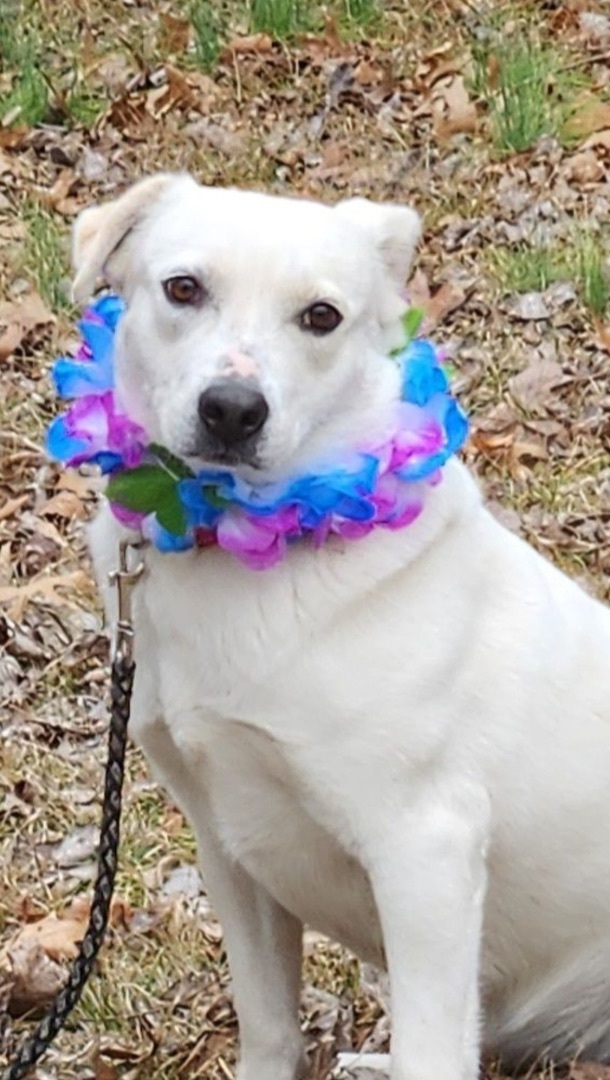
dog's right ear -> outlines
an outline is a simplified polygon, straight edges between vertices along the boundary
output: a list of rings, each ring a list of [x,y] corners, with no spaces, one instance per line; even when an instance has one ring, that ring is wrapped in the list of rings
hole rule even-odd
[[[120,288],[120,282],[109,279],[107,265],[112,255],[126,237],[171,185],[186,180],[184,175],[162,173],[145,179],[137,183],[116,199],[100,206],[93,206],[81,212],[75,222],[73,230],[72,260],[75,271],[72,292],[74,300],[79,303],[86,301],[92,293],[99,277],[105,276],[114,286]]]

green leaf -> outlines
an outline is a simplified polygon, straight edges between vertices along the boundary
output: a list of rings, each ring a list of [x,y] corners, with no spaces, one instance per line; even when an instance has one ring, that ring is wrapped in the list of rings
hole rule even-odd
[[[407,310],[402,319],[403,325],[407,339],[407,344],[414,338],[420,328],[425,316],[424,309],[412,307]]]
[[[406,350],[411,342],[417,334],[425,317],[425,313],[424,309],[411,307],[405,313],[401,318],[402,325],[405,335],[405,340],[401,345],[390,352],[390,356],[394,357],[399,356]]]
[[[161,444],[151,443],[148,448],[148,451],[157,457],[159,461],[166,469],[171,474],[178,479],[182,479],[193,478],[195,475],[188,465],[179,458],[175,456]]]
[[[177,478],[160,465],[145,464],[133,469],[124,471],[112,477],[106,489],[107,498],[119,505],[139,513],[155,513],[160,525],[176,535],[184,535],[187,526],[185,514],[178,493]]]

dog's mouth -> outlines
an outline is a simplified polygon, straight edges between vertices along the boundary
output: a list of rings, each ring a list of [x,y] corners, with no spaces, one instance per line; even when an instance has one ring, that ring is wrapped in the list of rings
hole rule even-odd
[[[204,449],[197,447],[190,447],[184,456],[187,463],[195,472],[211,468],[219,468],[238,472],[245,477],[253,474],[260,475],[264,468],[264,464],[259,455],[254,449],[221,447]]]

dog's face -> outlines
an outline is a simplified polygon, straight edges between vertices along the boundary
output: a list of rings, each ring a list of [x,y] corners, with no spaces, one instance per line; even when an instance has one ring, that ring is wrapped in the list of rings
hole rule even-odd
[[[116,202],[83,212],[75,228],[76,295],[87,295],[101,271],[128,303],[116,344],[118,388],[131,414],[145,426],[151,437],[191,462],[233,468],[250,476],[278,476],[298,462],[313,461],[334,446],[362,441],[396,395],[396,371],[385,355],[400,339],[401,292],[419,233],[419,220],[412,210],[351,200],[336,207],[245,192],[200,187],[188,177],[157,176],[139,184]]]

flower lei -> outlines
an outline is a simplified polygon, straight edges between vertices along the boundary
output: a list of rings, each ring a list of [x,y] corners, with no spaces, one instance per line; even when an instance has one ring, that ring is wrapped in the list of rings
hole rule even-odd
[[[113,356],[115,331],[126,305],[117,295],[105,295],[86,310],[78,325],[83,338],[75,358],[61,357],[53,367],[53,380],[59,396],[73,400],[67,412],[50,423],[46,445],[50,455],[68,466],[95,464],[110,477],[106,493],[114,514],[123,525],[136,528],[161,551],[173,552],[216,544],[253,569],[266,569],[282,559],[290,542],[310,534],[318,546],[332,533],[347,538],[360,538],[379,526],[397,530],[413,522],[422,510],[422,481],[432,485],[440,480],[442,466],[463,445],[468,429],[466,417],[450,393],[441,353],[426,339],[413,340],[423,315],[412,308],[404,319],[408,343],[393,355],[402,373],[402,390],[395,429],[384,442],[357,450],[345,460],[316,473],[305,473],[282,483],[251,484],[222,469],[205,468],[196,473],[164,447],[150,442],[144,429],[123,412],[115,397]]]

